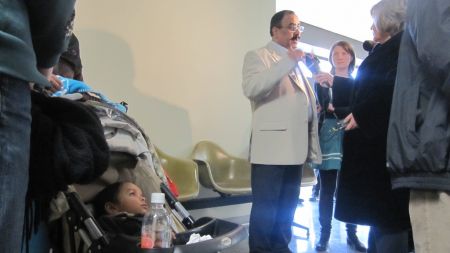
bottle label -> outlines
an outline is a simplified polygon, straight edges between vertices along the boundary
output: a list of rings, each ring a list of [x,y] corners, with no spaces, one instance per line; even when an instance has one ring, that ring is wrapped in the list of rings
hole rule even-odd
[[[154,247],[154,243],[152,238],[148,235],[143,234],[141,237],[141,248],[146,249],[152,249]]]

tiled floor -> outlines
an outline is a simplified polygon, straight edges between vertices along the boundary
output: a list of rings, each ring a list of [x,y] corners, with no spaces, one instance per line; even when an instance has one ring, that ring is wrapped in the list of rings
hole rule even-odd
[[[309,239],[305,239],[306,235],[305,230],[299,228],[293,227],[293,233],[294,235],[290,244],[290,249],[295,253],[309,253],[316,252],[314,248],[316,240],[319,236],[320,226],[318,220],[318,202],[310,202],[309,198],[311,195],[311,187],[302,188],[301,197],[304,201],[303,204],[299,205],[296,211],[294,222],[310,227],[310,234]],[[353,253],[355,252],[348,247],[346,243],[346,231],[345,224],[333,219],[332,225],[333,227],[330,242],[330,246],[327,252],[332,253]],[[248,253],[248,240],[245,240],[237,245],[222,252],[225,253]],[[358,236],[363,243],[367,246],[367,239],[369,227],[363,226],[358,226]]]

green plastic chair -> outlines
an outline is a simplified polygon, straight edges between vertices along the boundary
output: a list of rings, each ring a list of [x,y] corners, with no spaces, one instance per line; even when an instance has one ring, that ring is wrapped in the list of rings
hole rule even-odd
[[[192,152],[191,158],[198,163],[199,171],[199,176],[200,182],[204,187],[212,189],[222,195],[247,194],[251,193],[251,168],[250,164],[247,160],[233,156],[229,154],[216,144],[210,141],[202,141],[196,144]]]
[[[199,193],[199,181],[198,168],[196,163],[190,159],[186,159],[178,158],[171,156],[156,148],[156,151],[160,159],[162,166],[170,178],[176,185],[179,192],[178,200],[181,202],[196,198]]]

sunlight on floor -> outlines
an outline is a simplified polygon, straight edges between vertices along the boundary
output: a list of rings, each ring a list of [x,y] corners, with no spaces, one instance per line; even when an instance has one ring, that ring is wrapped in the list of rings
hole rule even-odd
[[[305,187],[301,189],[300,197],[304,201],[300,204],[299,204],[294,217],[294,222],[300,224],[309,228],[309,238],[306,239],[307,235],[306,231],[307,230],[293,226],[293,237],[290,246],[290,248],[296,252],[301,253],[316,252],[314,249],[316,241],[320,235],[320,227],[318,219],[318,201],[313,202],[308,199],[311,197],[312,187]],[[330,249],[326,252],[345,253],[345,252],[352,253],[355,252],[347,247],[346,241],[347,237],[345,223],[338,221],[333,218],[330,242]],[[368,226],[357,226],[357,234],[360,240],[367,246],[367,240],[369,228]]]
[[[309,228],[310,233],[308,239],[307,236],[306,230],[298,227],[293,226],[293,236],[289,248],[295,253],[316,253],[315,248],[316,241],[320,235],[320,227],[318,217],[318,201],[313,202],[308,199],[311,197],[312,187],[303,187],[301,190],[300,198],[303,199],[303,203],[298,205],[295,215],[294,222]],[[331,232],[330,245],[327,253],[357,253],[347,246],[346,239],[347,239],[345,223],[333,219],[332,224],[333,227]],[[223,253],[248,253],[248,240],[244,240],[235,247],[223,251]],[[367,247],[367,242],[369,227],[365,226],[357,226],[357,234],[361,242],[363,242]]]

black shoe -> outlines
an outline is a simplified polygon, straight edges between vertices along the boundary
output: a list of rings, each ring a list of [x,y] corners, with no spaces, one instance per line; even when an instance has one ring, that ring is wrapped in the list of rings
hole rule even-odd
[[[352,235],[347,237],[347,245],[352,249],[358,252],[366,252],[367,250],[367,249],[363,243],[359,241],[358,237],[356,235]]]
[[[321,252],[326,251],[328,248],[328,241],[324,241],[318,240],[320,241],[316,244],[315,249],[316,251]]]
[[[315,250],[321,252],[326,251],[328,248],[329,241],[330,237],[330,233],[321,233],[320,238],[315,247]]]

